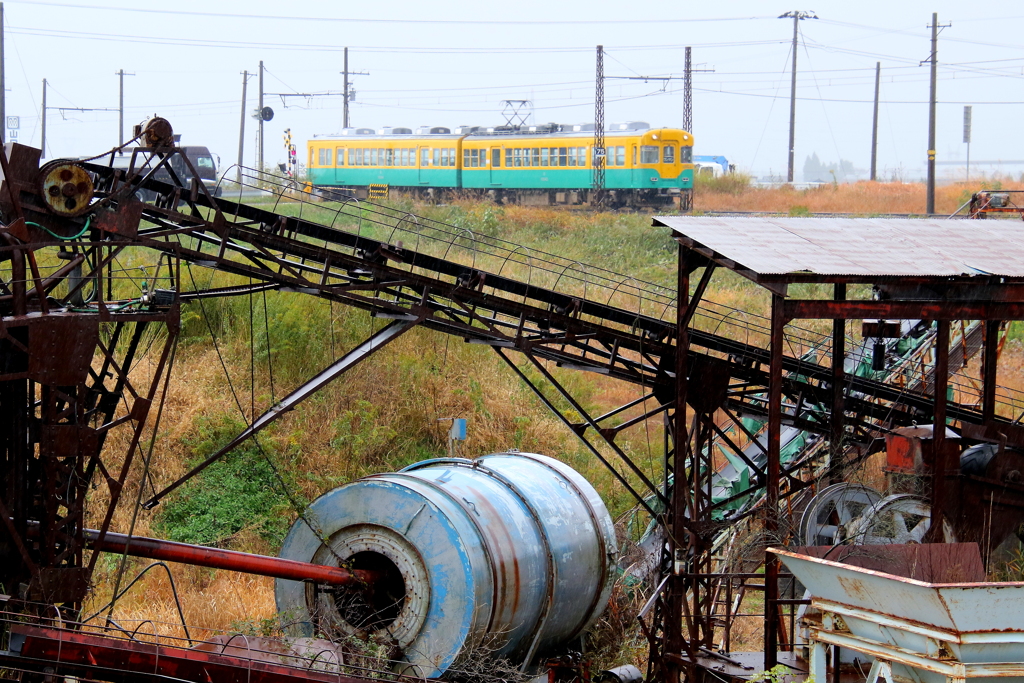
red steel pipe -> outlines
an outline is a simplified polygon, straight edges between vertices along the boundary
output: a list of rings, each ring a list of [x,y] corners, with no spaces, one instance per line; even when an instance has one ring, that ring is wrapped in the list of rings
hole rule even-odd
[[[85,535],[87,546],[114,553],[125,553],[132,556],[173,562],[292,580],[314,582],[338,586],[366,586],[376,578],[377,572],[362,570],[352,570],[285,559],[150,538],[108,532],[101,543],[97,543],[99,531],[87,529]]]

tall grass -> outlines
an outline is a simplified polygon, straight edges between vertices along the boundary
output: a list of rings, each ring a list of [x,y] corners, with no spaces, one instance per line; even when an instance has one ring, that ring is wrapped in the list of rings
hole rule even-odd
[[[868,216],[879,214],[924,214],[926,209],[926,192],[924,183],[881,182],[866,181],[842,184],[826,184],[808,189],[796,189],[790,185],[774,187],[744,187],[740,192],[715,179],[707,184],[697,184],[695,188],[695,211],[744,211],[790,213],[797,207],[797,216],[801,211],[809,213],[850,213]],[[1005,180],[984,180],[972,183],[954,183],[936,187],[936,213],[950,215],[970,198],[970,194],[982,188],[997,186],[1002,189],[1024,189],[1020,182]],[[744,177],[738,177],[737,183],[745,186]]]

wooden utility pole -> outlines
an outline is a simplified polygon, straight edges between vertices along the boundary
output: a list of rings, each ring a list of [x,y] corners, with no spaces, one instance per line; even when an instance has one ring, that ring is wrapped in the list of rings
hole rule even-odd
[[[350,121],[350,102],[354,100],[353,94],[350,87],[349,75],[370,75],[369,72],[352,72],[349,70],[348,53],[348,47],[344,47],[344,71],[342,72],[344,76],[343,87],[343,128],[349,128],[351,124]]]
[[[242,172],[244,148],[245,125],[246,113],[247,91],[247,82],[250,74],[246,70],[242,72],[243,78],[243,83],[241,101],[241,108],[239,138],[238,154],[236,176],[236,182],[241,184],[242,180]]]
[[[789,139],[787,182],[793,183],[794,179],[795,145],[795,122],[796,100],[798,36],[799,32],[799,21],[808,18],[815,19],[819,18],[813,12],[803,11],[789,11],[778,18],[793,18],[792,58]]]
[[[133,76],[136,74],[130,73],[126,73],[122,68],[115,74],[119,76],[119,128],[118,143],[119,147],[124,146],[124,75]]]
[[[928,142],[927,184],[926,201],[926,212],[929,216],[935,213],[935,174],[936,144],[936,102],[937,80],[937,40],[938,32],[937,13],[933,13],[931,27],[932,31],[931,38],[930,73],[929,127]]]
[[[43,87],[42,92],[41,121],[41,159],[46,158],[46,115],[47,107],[46,103],[47,85],[47,79],[44,78],[42,82]]]
[[[262,176],[264,161],[264,120],[263,116],[264,102],[264,64],[260,59],[258,80],[259,84],[258,109],[258,129],[257,136],[258,140],[257,151],[257,173]]]
[[[872,181],[876,180],[877,160],[877,145],[878,123],[879,104],[880,82],[880,62],[876,62],[876,68],[874,98],[872,135],[870,178]]]

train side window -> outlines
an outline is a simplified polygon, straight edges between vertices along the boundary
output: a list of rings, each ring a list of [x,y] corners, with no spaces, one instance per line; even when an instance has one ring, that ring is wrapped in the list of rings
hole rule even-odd
[[[615,157],[617,166],[625,166],[625,146],[616,146],[615,149]]]
[[[449,148],[449,166],[453,167],[457,165],[456,162],[457,158],[456,153],[457,152],[456,148]]]
[[[335,156],[336,166],[345,166],[345,152],[344,148],[336,148],[335,152]]]
[[[394,155],[394,149],[389,148],[389,149],[384,150],[386,159],[385,166],[395,166],[394,160],[395,162]]]
[[[686,146],[680,148],[680,163],[685,163],[687,164],[692,163],[692,147]]]
[[[563,167],[567,165],[567,148],[561,146],[558,150],[558,166]]]
[[[491,153],[491,164],[492,168],[501,168],[501,148],[492,148]]]
[[[576,148],[571,146],[568,150],[568,166],[575,167],[577,159],[576,158]]]
[[[440,161],[441,157],[440,156],[441,152],[440,148],[434,148],[432,155],[432,166],[440,166]]]
[[[541,148],[540,153],[540,165],[544,167],[549,165],[549,148]]]
[[[471,167],[470,156],[471,150],[464,148],[463,153],[463,167],[466,168]]]
[[[314,150],[311,146],[309,149],[309,157],[308,166],[313,166],[314,164]]]
[[[655,145],[642,145],[640,152],[640,164],[657,164],[659,160],[659,147]]]
[[[410,166],[416,166],[416,147],[408,149],[409,153],[408,164]]]
[[[662,163],[667,164],[675,164],[676,153],[675,155],[676,148],[675,145],[667,145],[663,147],[662,159]]]
[[[578,155],[579,166],[587,166],[587,155],[588,147],[579,147],[577,157]]]
[[[541,149],[537,148],[532,148],[532,156],[533,166],[538,167],[543,165],[541,158]]]
[[[632,145],[632,165],[635,166],[637,165],[637,149],[636,145]]]
[[[320,148],[318,156],[318,166],[332,166],[332,150],[329,148]]]

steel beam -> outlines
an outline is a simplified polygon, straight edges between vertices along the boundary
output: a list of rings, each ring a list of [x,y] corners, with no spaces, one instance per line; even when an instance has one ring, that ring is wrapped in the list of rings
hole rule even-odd
[[[918,300],[842,301],[790,299],[784,302],[783,313],[789,319],[834,319],[943,320],[1024,320],[1024,301],[996,301]]]

